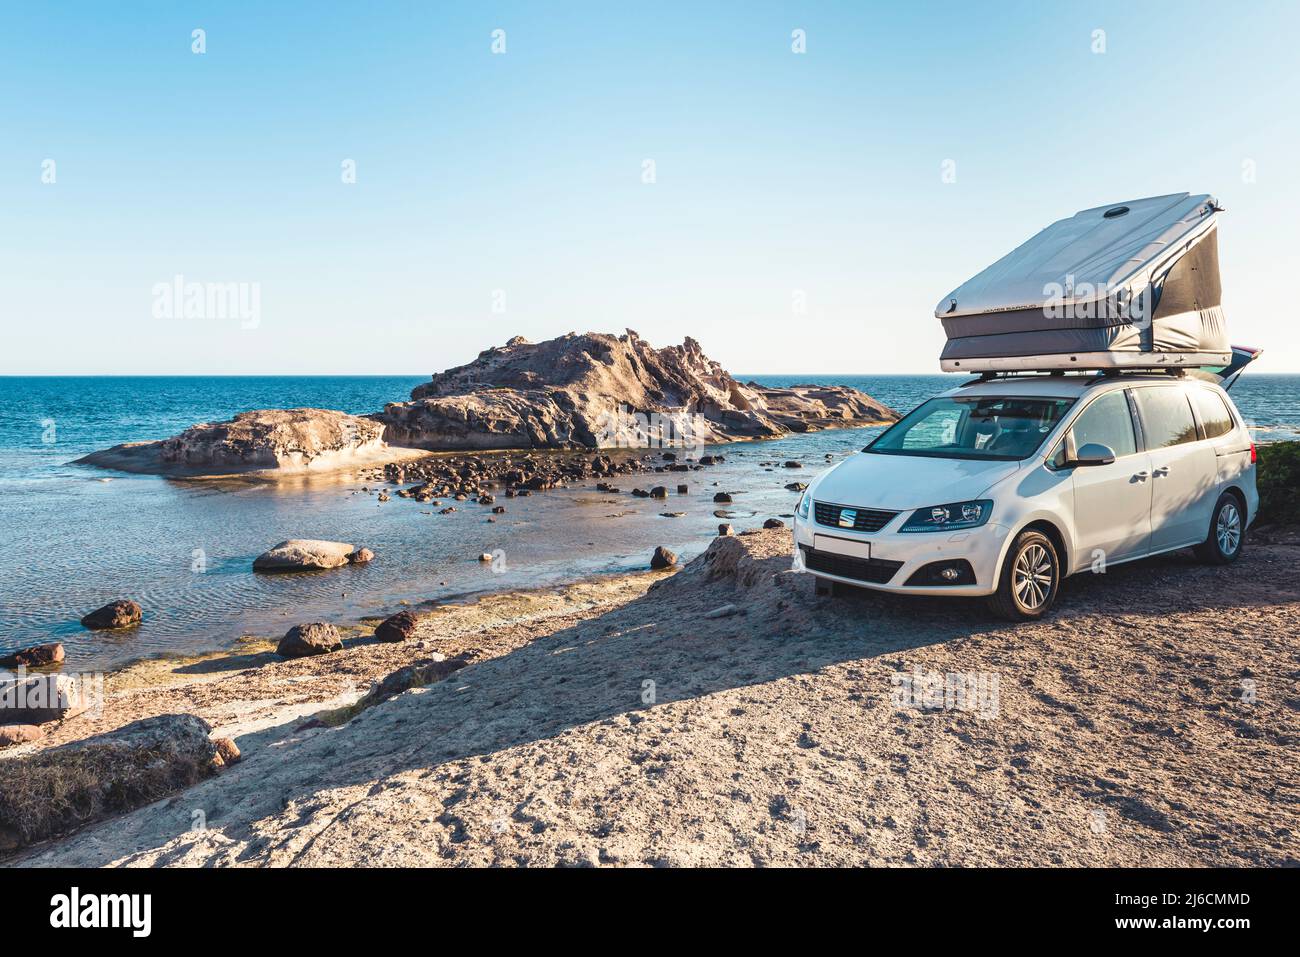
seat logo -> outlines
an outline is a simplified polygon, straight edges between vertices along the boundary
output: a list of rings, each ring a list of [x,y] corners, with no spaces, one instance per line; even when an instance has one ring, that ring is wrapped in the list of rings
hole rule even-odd
[[[856,521],[857,511],[854,509],[842,509],[839,516],[838,523],[839,527],[848,528],[853,528]]]

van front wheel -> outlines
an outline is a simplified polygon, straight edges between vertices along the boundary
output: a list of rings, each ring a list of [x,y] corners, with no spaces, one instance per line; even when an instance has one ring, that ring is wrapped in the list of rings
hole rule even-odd
[[[1051,540],[1042,533],[1031,529],[1022,532],[1017,536],[1004,562],[996,592],[987,599],[990,609],[998,616],[1012,621],[1035,620],[1041,618],[1055,602],[1059,589],[1061,575],[1059,558]]]

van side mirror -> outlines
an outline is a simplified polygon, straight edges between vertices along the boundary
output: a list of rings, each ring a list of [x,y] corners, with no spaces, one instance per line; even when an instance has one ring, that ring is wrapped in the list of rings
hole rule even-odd
[[[1115,462],[1115,454],[1111,448],[1101,443],[1086,443],[1078,449],[1071,465],[1082,466],[1090,466],[1107,465]]]

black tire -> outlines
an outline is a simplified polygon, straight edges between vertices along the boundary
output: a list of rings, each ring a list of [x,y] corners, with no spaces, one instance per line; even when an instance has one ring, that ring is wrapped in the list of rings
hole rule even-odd
[[[1240,498],[1231,492],[1224,492],[1217,501],[1212,514],[1206,540],[1193,549],[1199,560],[1209,564],[1220,565],[1231,564],[1237,560],[1244,547],[1246,535],[1246,519],[1244,506]]]
[[[990,610],[999,617],[1014,621],[1036,620],[1042,617],[1052,606],[1058,596],[1061,578],[1060,560],[1053,542],[1041,532],[1031,529],[1022,532],[1015,538],[1004,562],[996,591],[986,599]]]

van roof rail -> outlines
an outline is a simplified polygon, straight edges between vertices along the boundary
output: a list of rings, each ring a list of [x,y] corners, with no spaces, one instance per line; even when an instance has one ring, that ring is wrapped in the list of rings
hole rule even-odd
[[[1148,376],[1161,374],[1176,377],[1183,377],[1187,375],[1188,367],[1129,367],[1117,368],[1109,367],[1097,369],[1080,368],[1070,369],[987,371],[982,372],[976,377],[961,383],[962,387],[1000,380],[1065,377],[1067,374],[1074,378],[1090,378],[1096,383],[1128,375]]]

